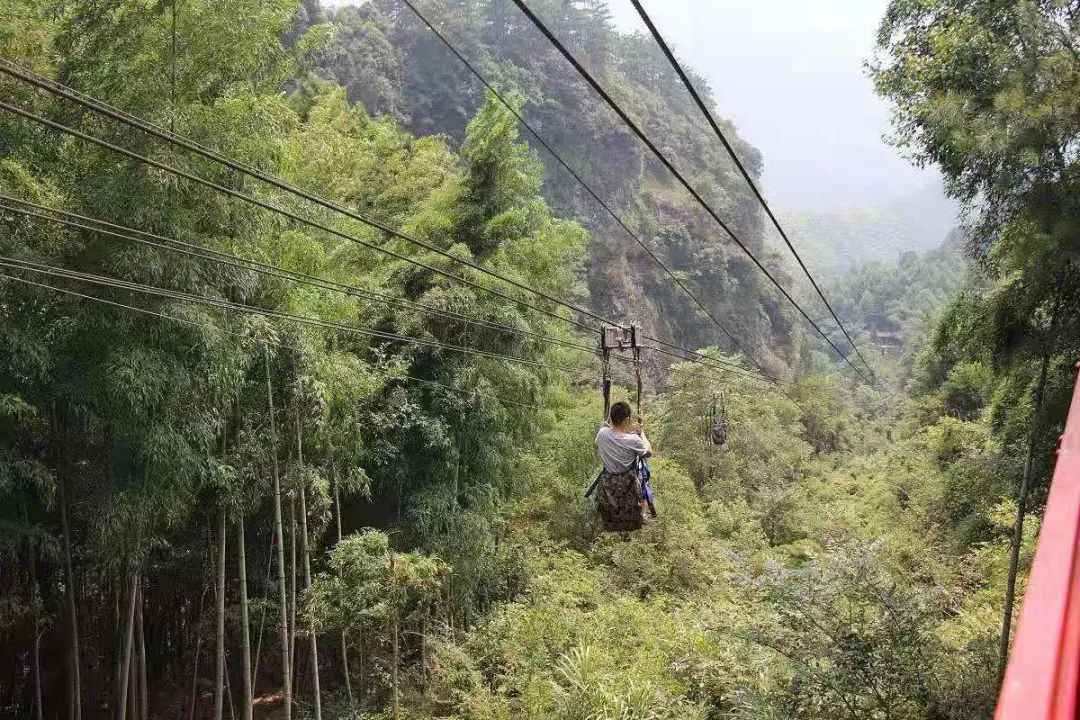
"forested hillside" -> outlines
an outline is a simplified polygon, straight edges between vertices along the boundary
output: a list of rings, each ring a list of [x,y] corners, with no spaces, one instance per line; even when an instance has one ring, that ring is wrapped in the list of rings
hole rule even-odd
[[[689,196],[512,4],[501,0],[452,2],[419,2],[418,7],[498,89],[520,93],[523,115],[611,207],[714,308],[744,345],[774,369],[805,359],[804,329],[761,274]],[[787,262],[765,246],[763,217],[751,193],[651,39],[615,32],[605,2],[548,2],[536,3],[536,10],[651,135],[662,139],[662,148],[724,216],[736,234],[777,273],[786,277]],[[307,22],[331,21],[340,29],[330,47],[315,61],[319,74],[345,87],[349,98],[373,113],[397,118],[415,135],[445,134],[458,143],[471,116],[484,100],[484,87],[426,26],[399,0],[382,0],[329,12],[312,0],[305,4]],[[561,215],[578,219],[590,232],[587,283],[592,306],[602,312],[632,319],[651,332],[694,346],[717,344],[730,351],[730,344],[625,232],[533,138],[526,136],[544,167],[546,197]],[[760,175],[763,160],[757,150],[740,139],[734,128],[723,122],[741,158],[755,176]],[[707,83],[696,77],[697,88],[707,89]]]
[[[190,2],[0,0],[0,716],[18,718],[593,720],[988,720],[1022,594],[1080,346],[1080,295],[1075,272],[1080,12],[1055,2],[893,2],[883,21],[873,79],[895,114],[898,144],[944,172],[950,193],[974,218],[965,243],[858,268],[828,292],[880,375],[877,384],[837,371],[751,271],[597,107],[510,3],[427,3],[542,127],[553,131],[650,236],[668,238],[670,255],[720,316],[737,318],[778,379],[728,349],[527,141],[507,107],[478,92],[404,7],[387,0],[329,17],[297,0]],[[611,33],[602,2],[535,4],[620,91],[651,133],[685,155],[733,220],[760,242],[760,214],[686,122],[693,109],[663,89],[661,57],[643,39]],[[602,362],[592,348],[606,318],[658,328],[685,362],[643,353],[660,382],[646,384],[638,414],[653,445],[652,482],[659,514],[635,532],[603,532],[596,503],[583,496],[600,469],[593,443],[603,416],[602,379],[613,376],[612,400],[637,401],[631,357]],[[865,344],[871,332],[900,332],[908,357],[897,370]]]
[[[958,222],[956,207],[953,202],[940,196],[939,187],[930,187],[925,190],[878,208],[856,208],[838,211],[792,213],[782,219],[814,271],[831,278],[869,262],[894,262],[905,253],[915,251],[932,251],[942,244]]]
[[[915,357],[923,348],[929,331],[944,309],[960,289],[969,283],[978,284],[979,275],[973,271],[964,253],[963,234],[955,230],[941,247],[925,252],[903,252],[897,260],[870,262],[852,269],[838,277],[829,290],[838,314],[859,333],[870,350],[879,356],[877,362],[890,366],[898,362],[896,369],[907,375],[913,368]]]

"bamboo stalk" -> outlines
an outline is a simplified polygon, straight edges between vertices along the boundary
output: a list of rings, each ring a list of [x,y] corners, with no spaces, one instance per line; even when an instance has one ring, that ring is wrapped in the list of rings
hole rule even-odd
[[[33,621],[33,635],[32,654],[35,720],[43,720],[40,642],[41,638],[40,621],[40,594],[37,576],[36,550],[34,546],[34,539],[31,535],[28,541],[28,546],[31,592],[31,601]],[[25,504],[23,509],[24,519],[26,516]]]
[[[296,619],[297,589],[297,544],[296,540],[297,530],[296,501],[295,489],[290,495],[289,505],[290,519],[290,596],[289,619],[289,651],[292,664],[291,668],[292,678],[298,678],[298,659],[296,651],[296,636],[297,632]],[[295,684],[299,692],[300,680],[296,679]]]
[[[127,712],[133,640],[135,606],[136,596],[138,589],[138,574],[132,573],[130,584],[128,607],[124,637],[118,692],[118,707],[117,720],[126,720]]]
[[[284,716],[285,720],[291,720],[292,710],[291,662],[285,579],[284,548],[281,497],[281,486],[277,455],[277,443],[274,419],[274,411],[268,352],[264,347],[270,430],[272,446],[272,460],[274,487],[275,532],[279,550],[278,559],[279,603],[281,618],[282,663],[283,672]]]
[[[243,699],[242,714],[243,720],[252,720],[252,683],[251,650],[249,620],[248,593],[246,573],[246,556],[244,518],[241,516],[237,523],[237,560],[240,600],[242,684]]]
[[[71,547],[71,534],[68,513],[68,498],[66,490],[66,480],[62,472],[57,484],[60,496],[60,509],[63,543],[63,559],[65,579],[65,601],[70,633],[70,679],[69,720],[81,720],[81,670],[80,643],[77,612],[75,598],[75,588]]]
[[[273,564],[274,540],[272,535],[271,542],[270,553],[268,557],[268,563],[264,583],[266,590],[260,621],[259,630],[257,636],[252,677],[253,695],[258,686],[258,674],[261,655],[262,642],[266,616],[266,603],[269,599],[269,582]]]
[[[1021,480],[1013,535],[1010,549],[1009,564],[1001,631],[999,643],[999,684],[1003,677],[1008,660],[1015,591],[1019,562],[1019,556],[1022,543],[1024,519],[1030,487],[1030,480],[1040,423],[1039,421],[1043,403],[1050,361],[1054,345],[1053,333],[1063,297],[1062,287],[1064,279],[1064,274],[1059,279],[1056,296],[1049,320],[1048,329],[1049,337],[1043,345],[1044,350],[1041,362],[1039,379],[1033,405],[1033,420]]]
[[[224,688],[225,648],[225,597],[226,533],[226,513],[223,507],[219,513],[217,558],[216,639],[216,664],[214,696],[215,700],[214,720],[223,720]]]
[[[400,710],[399,677],[399,637],[400,633],[399,620],[399,605],[397,596],[396,577],[396,556],[391,551],[390,560],[390,572],[391,594],[393,605],[392,638],[393,643],[392,654],[392,693],[393,715],[394,720],[399,720]]]
[[[141,720],[147,720],[149,713],[148,686],[146,660],[144,617],[144,583],[140,583],[137,596],[136,631],[138,646],[137,662],[138,666],[138,677],[139,711],[137,715]]]
[[[304,478],[300,477],[299,488],[301,528],[301,548],[305,588],[309,593],[311,589],[311,571],[305,488]],[[309,621],[309,638],[311,661],[311,675],[315,720],[322,720],[320,681],[319,673],[317,636],[313,621]],[[303,467],[303,453],[302,432],[299,411],[296,415],[298,460],[301,468]]]
[[[350,710],[355,710],[355,702],[352,689],[349,664],[346,632],[342,629],[340,636],[343,676]],[[341,505],[337,475],[336,464],[332,464],[331,469],[337,536],[337,543],[342,542],[342,528]]]
[[[198,615],[196,619],[196,627],[197,633],[193,672],[191,696],[188,711],[188,720],[194,720],[197,703],[197,691],[202,640],[202,633],[198,631],[204,608],[205,595],[208,590],[208,586],[204,586],[204,590],[200,602]]]

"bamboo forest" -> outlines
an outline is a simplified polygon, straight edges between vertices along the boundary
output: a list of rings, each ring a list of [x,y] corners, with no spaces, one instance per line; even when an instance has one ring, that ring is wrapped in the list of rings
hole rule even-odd
[[[806,104],[755,78],[762,66],[737,54],[766,40],[749,28],[773,4],[617,0],[0,0],[0,719],[325,720],[988,720],[994,715],[1037,557],[1073,552],[1040,538],[1080,355],[1080,3],[1073,0],[778,0],[769,22],[803,36],[769,72],[796,74],[828,17],[864,16],[851,62],[853,81],[881,121],[870,140],[896,174],[933,181],[927,196],[860,179],[858,204],[819,201],[861,158],[806,139],[810,122],[862,122],[840,92]],[[802,151],[836,156],[785,186],[777,179]]]

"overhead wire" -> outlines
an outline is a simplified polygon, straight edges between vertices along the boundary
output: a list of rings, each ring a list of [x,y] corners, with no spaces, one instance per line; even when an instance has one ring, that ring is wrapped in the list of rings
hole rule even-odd
[[[0,193],[0,209],[86,231],[96,233],[242,269],[323,289],[333,290],[349,296],[356,294],[363,296],[364,291],[344,284],[215,250],[78,214],[49,207]],[[509,332],[533,337],[541,341],[574,349],[593,355],[597,355],[597,350],[587,346],[496,323],[490,323],[493,327]],[[759,376],[733,363],[711,358],[719,366],[717,370],[738,373],[755,377]],[[488,321],[460,313],[449,313],[456,319],[475,324],[488,324]],[[696,358],[689,358],[656,348],[649,349],[686,361],[699,362]],[[442,309],[416,303],[423,309],[437,313]],[[18,203],[44,212],[37,212],[4,203]],[[616,355],[619,361],[629,364],[635,363],[632,359]],[[693,352],[672,344],[667,345],[688,353]],[[62,217],[52,217],[47,213],[53,213]],[[387,302],[378,296],[376,301]]]
[[[108,287],[226,310],[295,322],[316,327],[408,344],[497,359],[567,373],[578,377],[583,369],[501,354],[480,349],[382,331],[367,329],[348,324],[303,316],[272,309],[260,307],[127,281],[107,276],[81,272],[21,259],[0,256],[0,267],[35,272],[46,275],[80,281],[100,286]]]
[[[197,321],[164,313],[147,308],[124,303],[94,295],[31,280],[0,271],[0,279],[13,281],[63,294],[92,302],[199,328],[204,326]],[[470,393],[478,397],[486,397],[498,403],[513,405],[541,412],[546,409],[535,404],[525,403],[502,396],[476,390],[466,391],[447,384],[432,380],[402,373],[391,372],[386,376],[387,380],[409,380],[438,387],[460,396]],[[692,376],[715,378],[711,368],[694,363],[699,369]],[[216,326],[219,332],[246,340],[250,339],[248,335]],[[260,340],[266,344],[295,351],[295,347],[278,341]],[[762,379],[758,376],[751,375],[756,379]]]
[[[472,268],[537,294],[541,297],[610,325],[621,325],[588,310],[566,302],[516,281],[393,229],[385,224],[295,187],[279,179],[226,157],[195,142],[106,104],[87,95],[0,58],[0,72],[24,81],[50,93],[79,104],[92,111],[194,152],[206,158],[371,226],[449,258],[460,261]],[[368,248],[504,299],[526,308],[592,332],[597,329],[428,264],[345,233],[186,171],[152,159],[0,100],[0,108],[22,117],[177,176]],[[679,348],[707,362],[718,364],[714,358],[693,350]],[[656,337],[647,339],[660,342]]]
[[[39,282],[0,272],[0,279],[9,280],[106,305],[179,323],[202,328],[202,324],[194,320],[171,315],[135,305],[131,305],[53,285]],[[385,380],[410,380],[439,387],[460,395],[465,395],[467,391],[433,380],[392,372],[386,375]],[[479,397],[486,397],[497,402],[519,406],[539,411],[544,409],[538,406],[475,390],[469,392]],[[250,338],[242,333],[222,328],[216,328],[220,332],[246,340]],[[296,348],[284,343],[268,340],[261,340],[267,344],[295,351]]]
[[[0,108],[11,113],[103,148],[193,182],[225,195],[238,199],[379,252],[497,296],[514,303],[592,332],[597,330],[587,325],[479,284],[462,277],[368,242],[239,191],[226,187],[182,169],[157,161],[63,124],[35,114],[22,108],[0,100]],[[74,91],[56,89],[51,91],[66,98],[70,95],[74,100],[87,107],[97,103],[78,98],[81,94]],[[19,78],[31,75],[20,69],[13,71],[11,63],[0,59],[0,71]],[[684,348],[680,349],[720,368],[724,363],[702,353]],[[122,117],[131,117],[121,111],[111,110],[110,115],[114,114],[126,124],[133,124]],[[50,81],[41,80],[31,83],[44,89],[49,89]],[[619,325],[589,311],[584,312],[611,325]],[[545,295],[544,299],[550,299],[571,309],[577,307]],[[154,134],[169,135],[168,131],[159,129]],[[397,236],[402,235],[388,228],[388,232]],[[223,160],[227,164],[232,165],[231,161]]]
[[[764,274],[784,297],[806,320],[836,353],[863,381],[867,382],[865,375],[821,328],[734,232],[697,190],[674,165],[671,161],[641,129],[580,62],[552,32],[542,20],[532,11],[524,0],[512,0],[554,48],[562,55],[637,137],[727,234],[760,271]]]
[[[780,236],[854,351],[875,380],[877,379],[872,368],[857,346],[793,244],[788,235],[771,208],[707,105],[651,18],[639,0],[630,0],[663,53],[688,91],[697,106],[726,150]]]
[[[466,314],[355,287],[350,285],[224,252],[78,214],[49,207],[0,193],[0,209],[62,225],[153,247],[184,255],[314,287],[368,300],[381,304],[398,307],[479,326],[595,354],[595,348]],[[25,205],[35,210],[12,206],[10,202]],[[53,213],[61,217],[53,217],[47,213]]]
[[[585,308],[523,283],[504,274],[391,227],[387,222],[368,216],[304,190],[279,178],[237,161],[180,135],[111,106],[86,94],[39,75],[6,60],[0,58],[0,72],[23,81],[49,93],[78,104],[92,111],[198,155],[247,176],[379,230],[391,236],[458,263],[577,313],[607,324],[617,324]],[[108,148],[126,154],[131,158],[204,185],[211,182],[182,170],[139,156],[115,145]],[[291,214],[292,219],[362,244],[371,249],[386,253],[392,252],[367,242],[321,226],[312,221]],[[239,199],[245,199],[273,212],[284,213],[289,212],[219,185],[219,191],[225,191]],[[501,298],[521,304],[519,299],[500,293]],[[406,256],[395,254],[396,259],[417,263]],[[80,139],[99,143],[110,144],[87,136]],[[57,122],[51,127],[64,133],[75,129],[62,130]],[[445,276],[462,281],[460,277],[440,271]],[[495,293],[493,289],[473,284],[479,289]],[[551,313],[531,305],[525,305],[534,310]],[[22,110],[22,116],[29,118],[29,114]],[[439,271],[429,265],[428,270]],[[554,315],[565,321],[570,319]]]
[[[310,227],[340,238],[498,297],[520,306],[591,332],[597,332],[597,328],[512,296],[437,267],[367,241],[259,199],[176,167],[158,161],[8,103],[0,100],[0,109],[124,156],[228,196],[283,216]]]
[[[761,380],[766,380],[775,384],[779,385],[783,384],[772,378],[768,378],[730,363],[715,359],[717,363],[722,363],[725,367],[723,369],[734,374]],[[675,359],[691,362],[696,362],[693,358],[656,346],[644,345],[643,348]]]
[[[555,160],[618,225],[621,229],[641,247],[652,261],[660,267],[693,302],[729,339],[734,347],[741,352],[768,378],[768,372],[738,340],[734,335],[686,285],[678,275],[655,253],[611,206],[597,194],[594,190],[581,176],[524,117],[494,86],[417,7],[412,0],[401,0],[415,15],[445,46],[517,120]],[[644,339],[661,342],[656,338],[643,334]]]

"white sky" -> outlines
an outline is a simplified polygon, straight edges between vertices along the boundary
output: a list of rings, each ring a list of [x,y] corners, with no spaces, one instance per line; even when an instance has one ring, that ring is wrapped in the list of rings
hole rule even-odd
[[[712,87],[721,113],[734,121],[741,134],[763,152],[765,162],[764,191],[777,212],[879,206],[937,183],[936,173],[914,169],[881,139],[888,130],[887,107],[875,94],[862,64],[872,55],[876,28],[889,0],[641,0],[679,58],[705,76]],[[646,30],[628,0],[608,0],[619,29]],[[331,5],[348,4],[346,0],[328,0]]]
[[[862,64],[871,57],[878,22],[889,0],[641,0],[653,20],[681,60],[697,69],[711,84],[721,112],[734,121],[741,134],[763,152],[765,162],[764,191],[779,212],[887,204],[894,199],[937,183],[936,173],[915,169],[881,138],[889,130],[887,106],[875,94]],[[646,29],[628,0],[609,0],[617,25],[624,30]]]

